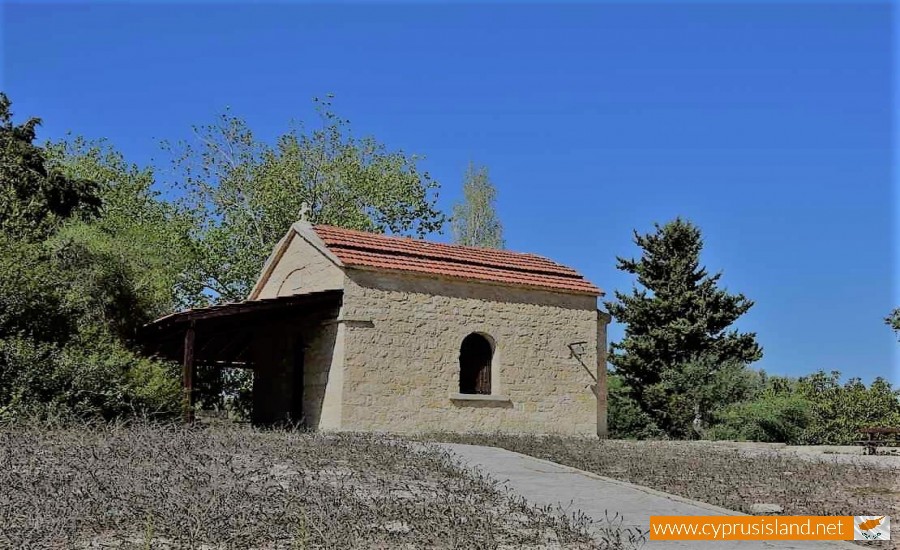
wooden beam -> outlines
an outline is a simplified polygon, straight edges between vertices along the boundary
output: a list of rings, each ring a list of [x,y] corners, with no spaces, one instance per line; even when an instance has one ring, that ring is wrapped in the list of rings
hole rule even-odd
[[[202,338],[196,343],[195,362],[203,361],[211,357],[218,358],[219,353],[223,346],[228,346],[238,335],[225,332],[221,332],[214,330],[209,331],[204,330],[204,337],[208,331],[210,333],[209,338]]]
[[[304,307],[303,313],[326,314],[332,315],[339,309],[343,292],[339,290],[329,290],[317,293],[234,303],[195,309],[173,314],[162,318],[144,327],[149,330],[154,329],[158,330],[180,322],[212,319],[259,313],[265,313],[273,310],[290,309],[300,306]]]
[[[194,419],[193,408],[193,389],[195,329],[193,321],[188,327],[185,333],[184,344],[183,373],[182,371],[183,383],[183,418],[186,423],[192,423]]]
[[[227,340],[212,351],[212,358],[217,361],[232,362],[239,352],[248,345],[249,339],[248,335],[237,333],[227,335]]]

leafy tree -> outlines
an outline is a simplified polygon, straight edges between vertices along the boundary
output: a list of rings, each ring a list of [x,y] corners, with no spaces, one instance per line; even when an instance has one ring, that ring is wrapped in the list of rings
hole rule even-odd
[[[724,405],[745,400],[753,389],[754,381],[753,372],[746,368],[746,364],[738,360],[730,359],[718,359],[713,354],[697,353],[697,358],[662,371],[659,383],[649,388],[645,396],[648,401],[664,404],[662,424],[669,426],[667,433],[674,437],[707,437],[706,430],[712,422],[715,411]]]
[[[900,336],[900,307],[893,310],[889,316],[885,318],[885,323],[889,326]]]
[[[699,417],[708,422],[714,405],[740,400],[748,390],[744,366],[760,358],[762,353],[754,334],[727,329],[754,304],[741,294],[732,295],[717,287],[721,274],[710,275],[699,264],[703,245],[700,230],[689,222],[678,218],[662,226],[656,224],[654,233],[642,235],[635,232],[634,242],[642,249],[641,259],[617,258],[619,269],[637,276],[637,281],[643,288],[634,288],[630,294],[616,292],[616,301],[606,302],[609,311],[617,321],[627,325],[623,341],[611,345],[609,360],[637,403],[659,428],[675,438],[690,435],[690,417]]]
[[[888,381],[878,377],[868,386],[856,377],[841,384],[839,371],[827,373],[820,371],[798,378],[763,376],[759,387],[747,400],[726,406],[716,411],[714,422],[709,434],[711,438],[779,442],[794,444],[851,444],[860,437],[859,429],[864,427],[900,425],[900,390],[894,389]]]
[[[418,168],[419,157],[388,149],[372,137],[357,139],[350,133],[349,122],[332,113],[330,99],[316,102],[322,125],[310,131],[296,125],[270,145],[258,140],[243,120],[226,112],[213,124],[194,128],[199,143],[167,147],[175,156],[173,163],[181,187],[181,212],[191,218],[197,253],[194,269],[188,274],[192,285],[205,290],[197,298],[223,301],[243,299],[247,295],[271,249],[299,216],[302,207],[308,207],[308,218],[312,223],[327,224],[371,231],[422,235],[441,229],[445,217],[435,209],[437,182]]]
[[[0,232],[0,339],[16,335],[41,341],[65,342],[76,332],[78,323],[77,314],[66,294],[51,285],[57,281],[59,273],[49,261],[41,243],[35,243]]]
[[[127,343],[137,325],[148,318],[142,311],[146,300],[134,285],[135,279],[127,266],[118,261],[117,256],[90,250],[79,244],[55,239],[35,243],[0,233],[0,417],[53,412],[111,417],[138,412],[172,414],[177,411],[178,395],[177,379],[165,365],[143,359],[128,348]]]
[[[793,444],[802,443],[805,431],[812,421],[811,414],[812,404],[805,398],[796,394],[772,394],[764,395],[754,400],[731,404],[715,412],[715,423],[707,435],[709,439],[743,441],[778,442]]]
[[[158,296],[147,290],[145,266],[123,252],[140,233],[120,231],[105,213],[115,211],[116,184],[100,186],[90,174],[72,172],[51,153],[33,144],[36,118],[18,126],[12,124],[8,99],[3,95],[0,105],[2,155],[0,189],[3,199],[0,229],[0,416],[55,413],[114,416],[140,411],[170,413],[177,411],[177,380],[165,365],[138,357],[127,345],[136,327],[156,311]],[[155,250],[147,249],[142,254],[152,256]]]
[[[451,223],[454,242],[462,245],[501,249],[505,246],[502,225],[497,216],[495,206],[497,192],[489,177],[487,167],[478,167],[470,163],[464,178],[463,191],[463,200],[454,206]]]
[[[135,311],[142,321],[194,303],[201,289],[190,285],[184,274],[194,262],[196,253],[190,234],[191,220],[162,198],[156,187],[152,168],[142,168],[126,162],[122,154],[104,140],[90,141],[77,137],[48,144],[46,154],[48,163],[58,172],[69,178],[94,182],[102,205],[99,216],[87,222],[76,220],[66,222],[53,240],[57,246],[79,246],[92,253],[115,258],[122,266],[127,266],[142,303]]]
[[[80,213],[91,215],[99,208],[100,200],[91,181],[69,178],[47,167],[43,149],[35,145],[36,129],[40,122],[39,118],[31,118],[19,125],[13,124],[10,99],[0,91],[0,230],[9,235],[21,238],[38,238],[48,235],[56,226],[59,221]]]
[[[849,444],[860,437],[858,430],[864,427],[900,426],[900,390],[893,389],[890,383],[879,376],[868,387],[858,378],[852,378],[843,384],[840,383],[840,374],[837,370],[827,374],[822,370],[809,376],[803,377],[797,381],[796,392],[811,402],[813,420],[803,435],[803,442],[817,444]]]

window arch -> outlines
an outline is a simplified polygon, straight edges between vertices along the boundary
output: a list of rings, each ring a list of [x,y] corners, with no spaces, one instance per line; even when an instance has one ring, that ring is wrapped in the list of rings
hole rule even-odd
[[[491,341],[482,334],[472,333],[464,338],[461,345],[459,360],[460,364],[459,383],[459,393],[464,394],[491,394],[491,367],[494,349]]]

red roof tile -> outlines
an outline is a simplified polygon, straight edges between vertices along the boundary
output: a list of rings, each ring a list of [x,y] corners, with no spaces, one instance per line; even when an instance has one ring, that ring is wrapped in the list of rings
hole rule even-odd
[[[537,255],[474,247],[436,243],[416,239],[383,235],[329,226],[314,226],[316,233],[330,250],[348,267],[356,267],[410,272],[556,290],[594,295],[602,295],[602,291],[574,270]]]

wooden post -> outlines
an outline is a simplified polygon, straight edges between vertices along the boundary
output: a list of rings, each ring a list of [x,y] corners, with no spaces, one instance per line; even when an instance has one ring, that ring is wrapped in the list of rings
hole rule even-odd
[[[185,423],[191,423],[194,421],[193,406],[193,396],[194,354],[195,332],[193,320],[185,333],[184,347],[183,370],[182,374],[183,378],[183,418]]]

